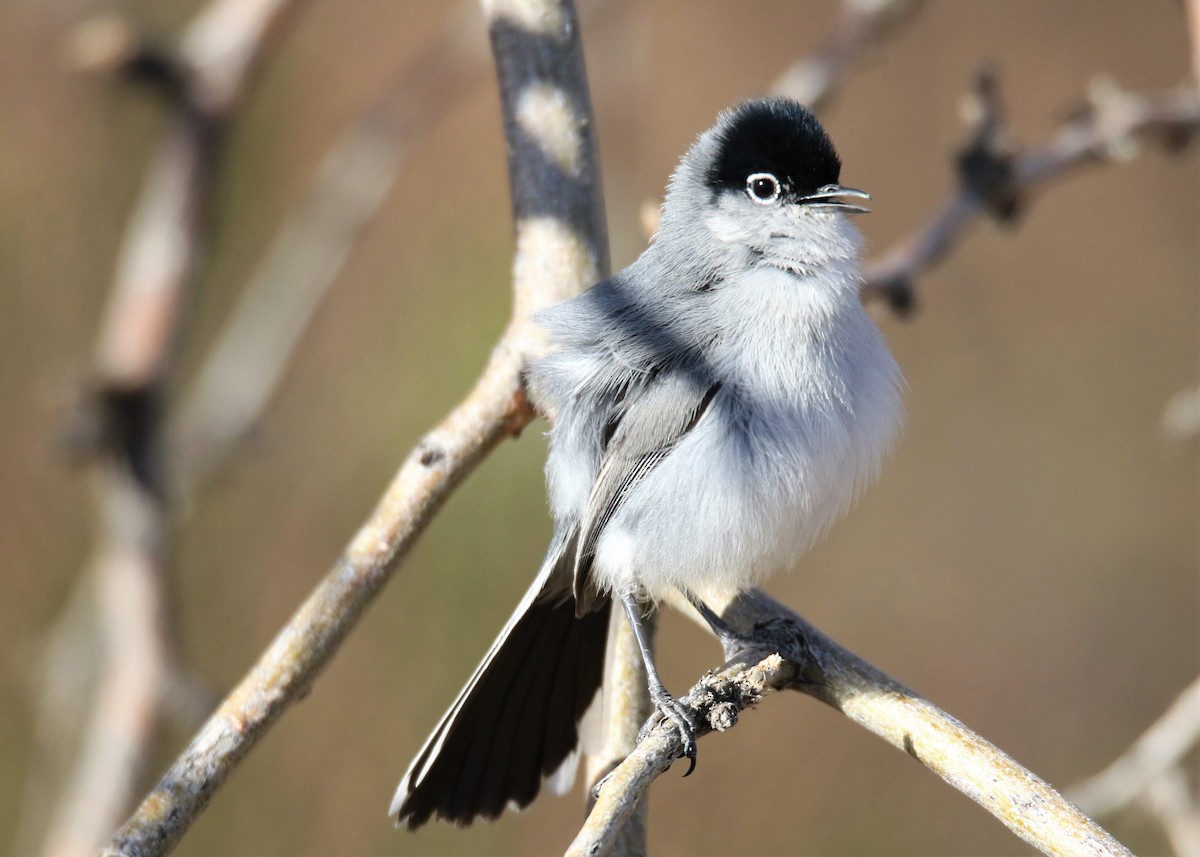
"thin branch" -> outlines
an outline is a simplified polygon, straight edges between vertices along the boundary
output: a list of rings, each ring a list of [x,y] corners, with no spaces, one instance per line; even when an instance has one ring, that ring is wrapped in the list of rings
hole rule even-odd
[[[758,700],[767,689],[795,689],[819,699],[914,758],[990,812],[1018,836],[1048,855],[1129,855],[1128,851],[1053,789],[988,742],[904,686],[831,640],[797,615],[755,589],[731,600],[704,595],[714,606],[723,604],[722,617],[743,635],[748,648],[714,674],[705,677],[685,698],[697,712],[704,732],[734,726],[739,712]],[[639,801],[652,780],[668,768],[681,751],[677,730],[662,725],[651,732],[634,753],[603,783],[593,812],[567,854],[595,857],[605,854],[627,811]]]
[[[217,0],[203,10],[184,33],[180,45],[180,59],[184,62],[190,88],[188,97],[196,107],[222,119],[227,119],[239,104],[267,45],[272,43],[272,37],[299,7],[299,0]]]
[[[1088,166],[1124,162],[1139,154],[1144,143],[1154,141],[1172,149],[1184,145],[1200,130],[1200,99],[1192,87],[1157,95],[1141,95],[1122,91],[1108,80],[1096,80],[1089,91],[1087,106],[1071,117],[1051,140],[1039,148],[1017,153],[1002,118],[996,84],[991,72],[981,73],[972,107],[976,127],[971,142],[958,157],[960,187],[918,231],[866,268],[864,296],[886,299],[898,312],[912,308],[916,278],[945,258],[984,213],[1003,221],[1014,219],[1035,190]]]
[[[673,726],[659,726],[648,733],[625,758],[592,789],[593,805],[584,825],[565,853],[567,857],[596,857],[618,853],[627,828],[644,806],[647,792],[653,780],[670,768],[683,751],[678,733]],[[703,677],[681,700],[698,714],[697,737],[735,726],[739,713],[760,700],[768,690],[784,686],[791,678],[794,668],[777,654],[747,650],[730,662]]]
[[[375,509],[332,570],[307,599],[239,685],[228,696],[151,793],[105,849],[105,854],[146,855],[166,853],[176,844],[230,773],[290,704],[305,693],[451,491],[500,440],[519,431],[532,417],[521,386],[521,370],[530,356],[542,350],[541,338],[529,321],[529,313],[579,291],[604,275],[607,259],[594,139],[575,10],[568,0],[485,0],[484,7],[500,82],[516,233],[513,317],[475,388],[411,453]]]
[[[1191,387],[1175,394],[1168,402],[1162,415],[1160,423],[1163,434],[1172,441],[1183,442],[1190,440],[1200,435],[1200,387]]]
[[[1200,811],[1197,807],[1196,800],[1187,775],[1180,766],[1174,766],[1151,784],[1140,804],[1162,825],[1176,857],[1200,857]]]
[[[781,74],[768,89],[772,93],[787,96],[817,111],[825,107],[849,72],[869,50],[912,18],[924,0],[843,0],[835,29],[825,43],[810,56],[799,59]]]
[[[1106,815],[1132,803],[1145,793],[1150,784],[1171,768],[1177,766],[1185,754],[1195,747],[1200,738],[1200,677],[1185,689],[1165,713],[1133,742],[1128,750],[1102,771],[1070,789],[1069,797],[1093,815]]]

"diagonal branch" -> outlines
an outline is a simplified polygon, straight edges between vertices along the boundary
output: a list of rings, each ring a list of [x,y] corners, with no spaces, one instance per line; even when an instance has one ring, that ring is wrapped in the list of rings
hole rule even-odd
[[[630,753],[591,789],[592,803],[587,820],[565,853],[567,857],[597,857],[619,853],[627,826],[644,807],[647,792],[653,780],[666,771],[682,753],[682,745],[675,727],[659,725],[641,739]],[[707,674],[680,700],[697,712],[697,737],[730,728],[736,724],[740,712],[760,701],[767,691],[785,686],[795,672],[794,666],[779,656],[765,651],[746,650],[718,669]]]
[[[464,4],[449,16],[444,27],[414,59],[406,63],[382,95],[335,143],[324,159],[311,189],[276,237],[252,275],[182,405],[177,427],[181,494],[189,497],[251,434],[281,378],[303,332],[344,265],[357,240],[385,200],[416,142],[450,112],[455,102],[471,91],[471,83],[484,77],[486,55],[475,31],[477,9]]]
[[[984,71],[977,82],[972,111],[976,119],[972,139],[958,158],[959,188],[943,203],[925,225],[866,268],[864,296],[884,299],[900,313],[911,308],[915,300],[914,285],[916,278],[943,260],[985,213],[1005,222],[1013,219],[1035,191],[1084,167],[1124,162],[1137,155],[1145,142],[1158,142],[1172,150],[1190,141],[1200,129],[1200,96],[1190,87],[1167,93],[1143,95],[1122,91],[1109,80],[1096,80],[1089,91],[1087,105],[1070,118],[1048,142],[1038,148],[1016,153],[1002,117],[996,80],[990,71]]]
[[[527,359],[541,349],[541,340],[529,320],[531,312],[579,291],[603,275],[607,261],[594,136],[574,8],[568,0],[485,0],[484,7],[500,82],[516,234],[513,317],[476,386],[459,406],[418,444],[333,569],[306,600],[240,684],[233,690],[107,847],[105,854],[165,854],[175,845],[236,766],[291,703],[304,695],[451,491],[500,440],[519,431],[533,417],[522,390],[521,373]]]
[[[1166,771],[1150,785],[1141,803],[1161,825],[1177,857],[1195,857],[1200,854],[1200,812],[1187,772],[1181,767],[1177,766]]]
[[[949,715],[844,648],[797,615],[756,589],[732,599],[705,597],[714,607],[723,604],[723,618],[742,634],[748,649],[700,682],[685,698],[697,711],[703,732],[726,729],[737,723],[737,714],[770,689],[797,690],[819,699],[914,758],[990,812],[1018,836],[1048,855],[1129,855],[1128,851],[1043,781]],[[567,853],[595,857],[606,854],[625,817],[639,803],[652,780],[667,769],[682,750],[676,729],[659,725],[601,786],[593,812]]]
[[[834,30],[822,45],[811,55],[799,59],[786,69],[768,88],[771,93],[788,96],[818,112],[828,104],[849,72],[869,50],[910,20],[921,7],[923,0],[843,0]]]
[[[1200,741],[1200,679],[1196,679],[1179,696],[1166,712],[1133,743],[1129,749],[1102,771],[1073,787],[1069,793],[1072,799],[1095,815],[1106,815],[1135,802],[1146,793],[1152,784],[1173,768],[1179,766],[1182,760]]]

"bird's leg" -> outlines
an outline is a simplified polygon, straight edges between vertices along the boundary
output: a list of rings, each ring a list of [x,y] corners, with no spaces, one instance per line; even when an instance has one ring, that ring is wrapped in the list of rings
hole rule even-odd
[[[639,605],[633,596],[625,595],[620,599],[640,650],[647,673],[649,694],[659,714],[677,727],[683,746],[682,755],[688,758],[690,763],[686,776],[694,770],[697,756],[695,717],[692,711],[669,693],[658,675],[642,621]]]
[[[730,659],[745,646],[744,640],[726,621],[690,590],[683,590],[686,597],[693,607],[705,621],[720,641],[726,659]]]

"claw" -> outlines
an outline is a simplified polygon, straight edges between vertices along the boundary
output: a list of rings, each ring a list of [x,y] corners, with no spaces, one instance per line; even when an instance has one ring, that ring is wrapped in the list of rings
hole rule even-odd
[[[673,697],[663,689],[660,693],[652,693],[652,698],[658,713],[665,720],[669,720],[678,730],[682,746],[680,758],[686,757],[689,761],[689,767],[683,777],[689,776],[695,769],[697,757],[696,726],[691,708]]]
[[[689,760],[689,769],[682,775],[686,778],[693,772],[696,766],[697,750],[694,741],[691,745],[690,754],[685,748],[684,754]]]

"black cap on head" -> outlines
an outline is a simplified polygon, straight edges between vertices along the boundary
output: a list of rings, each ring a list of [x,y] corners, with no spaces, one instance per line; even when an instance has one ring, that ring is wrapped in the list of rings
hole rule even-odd
[[[715,129],[715,156],[705,176],[706,181],[714,193],[730,190],[743,191],[747,177],[755,173],[771,173],[779,179],[786,195],[800,196],[812,193],[821,187],[839,182],[840,161],[829,138],[811,111],[788,98],[776,97],[744,102],[721,116]]]

